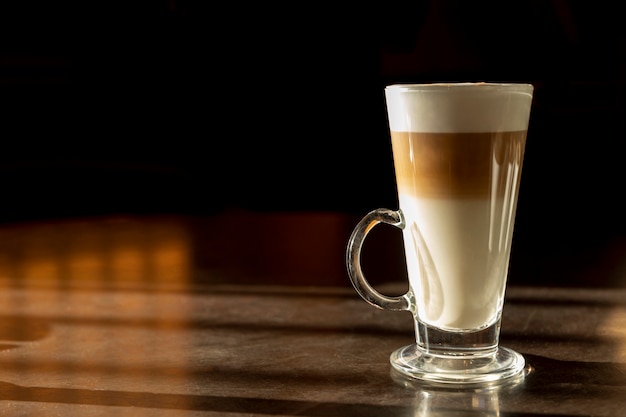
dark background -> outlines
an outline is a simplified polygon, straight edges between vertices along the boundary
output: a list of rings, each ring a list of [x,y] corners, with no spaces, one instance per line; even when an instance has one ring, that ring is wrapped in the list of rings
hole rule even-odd
[[[0,221],[9,222],[109,214],[177,213],[204,216],[232,208],[260,211],[338,211],[360,216],[375,207],[397,207],[383,95],[384,85],[399,82],[476,81],[530,82],[535,89],[514,242],[514,274],[529,282],[544,280],[552,268],[560,268],[559,280],[576,283],[577,276],[597,276],[602,285],[624,279],[626,246],[624,187],[626,45],[620,2],[548,1],[422,1],[361,5],[356,8],[310,2],[276,5],[173,0],[132,1],[55,1],[21,0],[2,3],[0,18]],[[563,273],[563,264],[572,263],[571,271]]]

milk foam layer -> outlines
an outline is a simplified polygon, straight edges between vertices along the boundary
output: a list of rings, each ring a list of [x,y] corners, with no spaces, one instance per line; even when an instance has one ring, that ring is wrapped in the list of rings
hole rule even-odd
[[[396,131],[429,132],[435,133],[454,132],[490,132],[527,130],[532,98],[533,86],[528,84],[459,83],[461,84],[429,84],[395,85],[389,86],[385,89],[390,129]],[[454,95],[449,94],[454,90]]]
[[[465,330],[483,328],[496,322],[501,311],[509,261],[514,212],[507,208],[514,202],[503,199],[455,199],[417,198],[401,193],[399,197],[406,224],[404,235],[407,267],[411,287],[416,299],[417,314],[421,321],[436,327],[454,330]]]

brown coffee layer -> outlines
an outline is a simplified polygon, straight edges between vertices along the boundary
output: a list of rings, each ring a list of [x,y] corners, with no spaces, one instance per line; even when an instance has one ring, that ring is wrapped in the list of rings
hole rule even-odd
[[[519,175],[515,177],[512,173],[521,170],[527,131],[470,133],[442,133],[400,132],[392,131],[391,135],[398,192],[422,197],[475,198],[494,196],[494,193],[503,195],[512,185],[511,180],[519,184]]]

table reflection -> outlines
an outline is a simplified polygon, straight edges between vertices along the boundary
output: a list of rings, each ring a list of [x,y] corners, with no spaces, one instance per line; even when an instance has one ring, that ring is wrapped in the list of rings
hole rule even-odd
[[[527,366],[523,373],[518,377],[493,385],[485,384],[466,387],[438,385],[438,386],[425,384],[419,381],[407,377],[394,370],[390,371],[390,376],[396,384],[414,392],[414,406],[411,417],[502,417],[508,415],[504,413],[502,404],[505,398],[511,398],[522,392],[525,380],[532,370],[531,366]]]
[[[497,392],[482,391],[468,392],[449,392],[427,391],[419,391],[416,396],[417,403],[413,417],[427,417],[438,416],[442,417],[451,416],[500,416],[500,410],[499,397]]]

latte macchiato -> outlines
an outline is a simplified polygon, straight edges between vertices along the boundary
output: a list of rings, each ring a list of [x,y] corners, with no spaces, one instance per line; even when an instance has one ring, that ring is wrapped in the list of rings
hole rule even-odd
[[[398,84],[385,87],[385,91],[399,205],[399,209],[378,208],[367,213],[354,228],[346,248],[346,267],[353,286],[364,300],[381,309],[412,312],[415,329],[415,343],[396,349],[389,357],[394,370],[405,376],[433,383],[472,384],[492,383],[522,375],[526,364],[523,355],[498,344],[520,180],[534,86],[527,84],[481,83],[433,84]],[[377,224],[388,224],[402,230],[409,284],[408,292],[399,296],[385,296],[374,289],[368,282],[361,268],[361,250],[366,237]]]
[[[399,202],[405,220],[404,239],[408,275],[420,321],[435,327],[461,331],[488,327],[499,319],[506,282],[520,176],[524,152],[530,104],[528,95],[493,94],[487,97],[474,95],[469,91],[452,100],[448,97],[439,101],[436,94],[423,98],[419,95],[399,95],[396,90],[387,90],[387,100]],[[412,111],[396,111],[395,107],[408,108]]]

